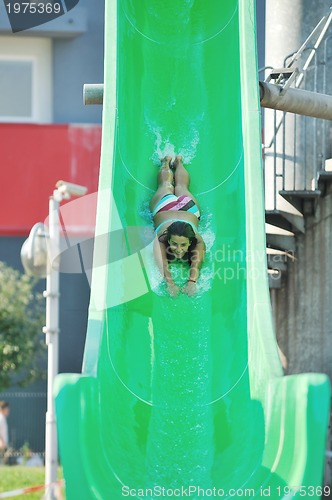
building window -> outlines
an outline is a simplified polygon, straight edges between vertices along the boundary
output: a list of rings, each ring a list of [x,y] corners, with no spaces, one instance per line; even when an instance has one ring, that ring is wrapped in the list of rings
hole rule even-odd
[[[15,122],[48,123],[52,121],[52,82],[51,73],[52,63],[51,40],[43,38],[4,37],[0,36],[0,122]]]

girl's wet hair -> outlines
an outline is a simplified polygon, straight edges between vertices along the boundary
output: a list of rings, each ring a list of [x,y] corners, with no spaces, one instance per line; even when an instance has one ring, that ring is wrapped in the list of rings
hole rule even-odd
[[[182,236],[188,238],[190,243],[188,251],[185,255],[181,260],[188,261],[190,265],[191,263],[192,252],[197,244],[197,239],[193,227],[188,223],[184,221],[174,221],[159,238],[159,241],[169,243],[171,236]],[[167,256],[168,260],[172,260],[176,257],[169,251],[167,251]]]

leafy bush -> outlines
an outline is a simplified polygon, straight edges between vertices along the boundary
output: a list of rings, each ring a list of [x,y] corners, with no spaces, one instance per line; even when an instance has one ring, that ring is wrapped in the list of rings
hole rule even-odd
[[[45,302],[41,293],[35,292],[36,279],[30,276],[22,274],[0,261],[0,381],[0,392],[12,385],[25,385],[39,378],[45,371],[43,360],[45,356],[44,338],[41,332],[45,319]]]

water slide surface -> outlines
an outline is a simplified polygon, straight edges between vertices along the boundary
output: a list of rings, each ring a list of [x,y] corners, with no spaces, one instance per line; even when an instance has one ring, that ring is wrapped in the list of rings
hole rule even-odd
[[[329,403],[329,384],[326,377],[317,373],[283,377],[273,331],[266,271],[260,125],[256,60],[254,0],[106,0],[106,36],[102,150],[88,330],[82,375],[64,374],[56,378],[56,401],[60,450],[68,500],[116,500],[136,494],[142,498],[159,498],[163,487],[176,495],[196,499],[211,491],[224,498],[250,496],[284,498],[292,486],[314,489],[311,498],[320,498]],[[199,228],[208,248],[196,296],[170,297],[160,279],[152,255],[153,226],[147,205],[156,187],[156,176],[162,155],[180,153],[191,176],[191,189],[201,204],[202,216]],[[171,269],[179,285],[188,280],[188,267],[176,263]]]

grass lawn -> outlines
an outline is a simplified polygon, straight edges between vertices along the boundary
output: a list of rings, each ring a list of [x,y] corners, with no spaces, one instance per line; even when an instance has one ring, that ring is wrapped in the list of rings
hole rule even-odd
[[[0,492],[4,492],[31,486],[36,486],[44,484],[45,471],[44,467],[26,467],[13,465],[15,466],[0,466]],[[41,490],[34,493],[26,494],[23,496],[14,498],[21,498],[25,500],[40,500],[43,496],[45,490]],[[62,479],[62,470],[59,469],[58,477]]]

